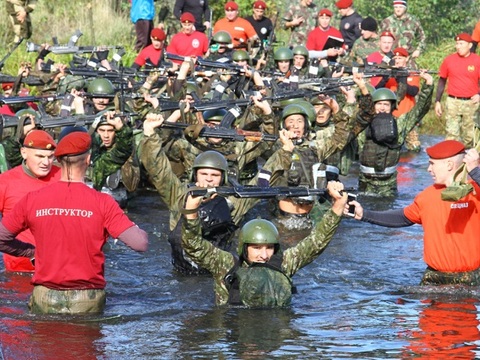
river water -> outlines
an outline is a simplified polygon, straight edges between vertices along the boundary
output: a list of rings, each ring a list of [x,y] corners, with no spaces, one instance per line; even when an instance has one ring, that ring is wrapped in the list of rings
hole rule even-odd
[[[480,292],[475,288],[445,286],[441,287],[418,287],[425,267],[422,258],[422,231],[420,226],[397,229],[382,228],[348,219],[344,220],[330,245],[318,259],[295,275],[294,282],[298,290],[289,309],[259,310],[215,308],[212,281],[209,277],[185,277],[174,272],[170,263],[170,249],[167,241],[168,225],[168,212],[154,192],[144,192],[129,201],[129,216],[149,233],[150,247],[146,254],[136,254],[122,245],[111,242],[106,251],[107,304],[105,313],[100,316],[42,316],[29,314],[26,303],[32,289],[29,276],[0,272],[0,359],[274,359],[339,359],[343,358],[356,359],[460,358],[471,359],[480,358],[480,338],[478,312]],[[407,205],[420,190],[432,183],[426,170],[428,158],[423,151],[419,154],[404,154],[399,169],[399,196],[393,200],[358,196],[366,208],[385,209]],[[264,203],[255,209],[254,214],[269,217],[268,204]],[[427,146],[439,141],[440,137],[422,137],[423,144]],[[354,175],[345,179],[346,185],[355,185]]]

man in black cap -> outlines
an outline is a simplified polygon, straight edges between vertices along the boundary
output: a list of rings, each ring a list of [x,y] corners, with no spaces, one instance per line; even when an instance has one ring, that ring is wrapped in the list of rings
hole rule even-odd
[[[359,64],[365,64],[367,56],[374,52],[378,50],[378,41],[377,41],[379,37],[377,32],[378,26],[376,20],[372,17],[369,16],[362,20],[360,24],[361,33],[361,37],[356,40],[346,60],[353,61]]]

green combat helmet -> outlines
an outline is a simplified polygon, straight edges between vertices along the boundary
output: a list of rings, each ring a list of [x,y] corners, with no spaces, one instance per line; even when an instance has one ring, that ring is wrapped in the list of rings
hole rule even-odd
[[[223,108],[219,108],[221,109],[215,109],[207,110],[202,113],[203,117],[204,120],[208,122],[211,121],[216,121],[220,122],[227,113],[227,110]]]
[[[376,90],[375,90],[372,95],[372,100],[374,103],[380,101],[391,101],[392,105],[392,110],[396,109],[397,105],[397,97],[395,93],[389,89],[385,88],[380,88]]]
[[[239,233],[238,240],[238,252],[239,256],[247,257],[246,245],[251,244],[274,244],[275,248],[274,253],[278,252],[280,247],[279,240],[279,233],[275,225],[271,222],[267,220],[263,219],[254,219],[247,222],[241,229]]]
[[[208,150],[198,155],[195,159],[192,166],[192,181],[196,183],[196,170],[202,168],[209,168],[219,170],[223,172],[223,178],[220,185],[224,184],[229,180],[227,175],[228,171],[228,165],[227,161],[224,156],[220,153],[212,150]]]
[[[309,124],[311,121],[309,116],[313,116],[313,121],[315,121],[316,115],[316,114],[315,110],[311,104],[309,104],[313,109],[313,113],[308,111],[303,104],[299,104],[298,101],[297,102],[286,106],[283,110],[282,113],[282,128],[285,128],[285,120],[288,116],[292,115],[297,114],[303,115],[306,120],[305,123],[305,132],[304,136],[305,136],[309,129]],[[307,103],[306,100],[305,103]]]
[[[61,94],[65,94],[70,92],[72,89],[81,90],[84,88],[85,84],[85,80],[81,77],[79,76],[67,75],[62,79],[60,81],[57,89],[57,93]]]
[[[246,50],[235,50],[232,55],[232,60],[235,61],[250,61],[250,58]]]
[[[217,52],[219,49],[221,44],[222,45],[231,45],[232,43],[232,38],[230,34],[228,32],[224,31],[218,31],[213,35],[212,40],[212,44],[209,49],[213,52]]]
[[[87,93],[92,97],[110,98],[114,96],[115,92],[115,91],[114,87],[110,80],[103,78],[97,78],[92,80],[89,84],[87,89]]]
[[[293,60],[293,51],[286,47],[279,47],[274,53],[274,60],[277,61],[289,61]]]
[[[304,56],[307,61],[309,57],[309,53],[308,50],[305,46],[301,45],[296,45],[292,50],[293,55],[300,55]]]

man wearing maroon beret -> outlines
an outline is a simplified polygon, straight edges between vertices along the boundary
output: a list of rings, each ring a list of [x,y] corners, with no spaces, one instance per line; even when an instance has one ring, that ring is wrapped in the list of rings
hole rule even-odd
[[[364,209],[357,201],[351,202],[355,207],[355,219],[387,227],[403,227],[415,224],[421,224],[424,230],[424,260],[428,266],[420,284],[424,285],[460,284],[472,286],[480,286],[480,223],[479,219],[480,209],[480,163],[478,151],[474,149],[466,150],[464,145],[460,142],[455,140],[446,140],[426,149],[429,159],[428,171],[432,176],[434,184],[428,187],[417,195],[412,203],[403,209],[384,211],[372,211]],[[442,200],[442,192],[453,183],[457,170],[464,165],[471,179],[466,182],[474,189],[457,201]]]
[[[442,63],[439,70],[439,78],[435,102],[435,112],[438,117],[445,115],[446,139],[453,139],[461,141],[468,147],[474,146],[474,132],[475,114],[479,107],[480,99],[480,56],[471,52],[472,44],[472,39],[470,35],[466,33],[461,33],[455,37],[456,45],[456,53],[447,56]],[[445,102],[445,112],[444,114],[441,99],[448,80],[447,95]]]
[[[166,38],[166,35],[163,29],[158,28],[154,28],[150,33],[151,44],[142,49],[135,59],[134,63],[131,67],[137,70],[147,64],[154,67],[159,67],[162,60],[162,51],[164,47],[164,42]]]
[[[348,50],[352,49],[354,42],[361,36],[361,32],[360,25],[363,19],[353,7],[353,0],[338,0],[335,4],[341,17],[339,29],[345,41],[345,45]]]
[[[203,33],[195,30],[194,23],[195,25],[195,19],[192,13],[184,12],[180,17],[181,25],[182,27],[181,31],[173,36],[167,48],[167,53],[169,53],[181,56],[190,56],[201,57],[208,56],[208,48],[209,42],[207,36]],[[182,62],[178,61],[179,65]]]
[[[265,2],[260,0],[254,2],[253,7],[253,14],[245,18],[254,28],[258,36],[261,41],[267,40],[272,32],[274,31],[273,26],[271,19],[265,16],[265,11],[267,10],[267,6]]]
[[[10,213],[3,217],[0,227],[0,250],[12,255],[34,257],[35,271],[32,281],[34,288],[29,303],[29,307],[32,313],[65,314],[98,313],[103,311],[106,301],[104,270],[105,256],[102,250],[109,236],[117,238],[135,251],[146,251],[148,244],[147,234],[128,219],[117,203],[111,196],[92,189],[83,182],[90,160],[91,136],[84,132],[72,132],[61,139],[55,150],[55,155],[61,166],[61,180],[50,185],[29,193],[21,199]],[[29,228],[35,238],[35,246],[16,240],[16,236]],[[34,146],[39,141],[34,138],[28,145]]]
[[[330,26],[330,22],[333,14],[329,9],[325,8],[319,11],[317,16],[318,22],[318,26],[308,34],[307,40],[306,47],[309,51],[319,51],[331,49],[335,49],[335,54],[328,57],[334,58],[345,53],[344,45],[340,45],[343,41],[343,37],[340,31],[334,27]],[[335,47],[330,47],[327,42],[331,38],[339,40],[339,45]]]
[[[213,34],[214,34],[220,31],[225,31],[231,35],[234,47],[241,45],[246,47],[248,42],[252,43],[259,38],[252,24],[243,18],[239,17],[238,3],[229,0],[225,5],[225,17],[216,22],[213,29]]]
[[[54,157],[54,152],[56,145],[52,137],[46,132],[42,130],[33,130],[28,133],[23,142],[23,146],[21,149],[21,154],[23,158],[23,163],[5,172],[0,175],[0,212],[4,217],[11,212],[15,204],[25,195],[30,192],[44,187],[60,179],[60,169],[53,165]],[[5,267],[7,271],[23,272],[33,272],[34,268],[31,263],[29,257],[16,257],[5,254],[3,255]],[[30,230],[25,230],[18,234],[17,239],[34,245],[35,240]]]

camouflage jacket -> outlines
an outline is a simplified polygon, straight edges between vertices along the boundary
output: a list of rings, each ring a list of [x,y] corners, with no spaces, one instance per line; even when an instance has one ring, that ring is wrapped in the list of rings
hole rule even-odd
[[[422,27],[418,19],[412,15],[407,13],[401,18],[399,18],[394,15],[388,17],[381,22],[380,27],[381,31],[390,31],[395,35],[396,39],[392,48],[401,47],[407,49],[409,55],[418,50],[422,54],[426,47],[426,36]]]
[[[312,3],[309,7],[303,6],[299,3],[301,2],[297,0],[299,2],[296,4],[291,4],[286,11],[283,16],[283,20],[284,24],[292,20],[296,17],[302,17],[306,20],[301,24],[294,28],[288,28],[291,32],[288,44],[293,46],[306,44],[308,34],[315,28],[317,19],[317,13],[320,8]]]
[[[363,37],[359,37],[354,43],[351,50],[344,61],[351,61],[355,62],[359,64],[364,64],[366,58],[373,52],[378,51],[379,47],[378,38],[371,38],[366,41]]]
[[[35,9],[37,1],[35,0],[6,0],[5,6],[6,8],[7,13],[12,16],[15,16],[17,12],[23,9],[28,13],[32,12]]]
[[[140,145],[140,159],[146,170],[149,176],[150,180],[157,190],[161,198],[170,210],[170,231],[175,228],[181,216],[180,210],[183,205],[185,196],[187,191],[187,184],[181,182],[173,171],[168,158],[162,148],[161,137],[157,134],[150,136],[145,136]],[[232,217],[234,224],[239,224],[246,212],[254,206],[258,201],[258,199],[240,199],[232,197],[228,199],[233,206]],[[289,165],[289,153],[283,151],[279,151],[266,161],[272,173],[272,183],[280,173]],[[250,181],[252,185],[257,183],[257,176]]]
[[[21,164],[23,160],[20,150],[22,146],[18,140],[16,136],[9,136],[2,141],[3,146],[5,154],[5,158],[8,168],[10,169]]]
[[[121,168],[132,154],[134,149],[133,144],[133,131],[129,126],[125,125],[120,130],[115,132],[115,141],[113,146],[109,149],[105,148],[102,144],[100,137],[95,133],[92,136],[92,164],[89,173],[90,180],[93,182],[93,187],[99,191],[105,183],[108,176],[112,174]]]
[[[217,305],[226,305],[228,301],[229,293],[224,282],[224,277],[235,264],[236,259],[234,255],[228,252],[221,250],[202,238],[200,223],[198,219],[194,220],[186,220],[182,228],[182,242],[184,250],[191,259],[201,266],[209,270],[213,274],[215,296]],[[341,217],[337,216],[334,212],[330,210],[325,215],[316,225],[310,235],[305,238],[295,246],[284,251],[282,265],[282,270],[288,277],[292,277],[298,270],[307,265],[316,259],[328,245],[340,223]],[[240,266],[247,266],[244,262]]]

